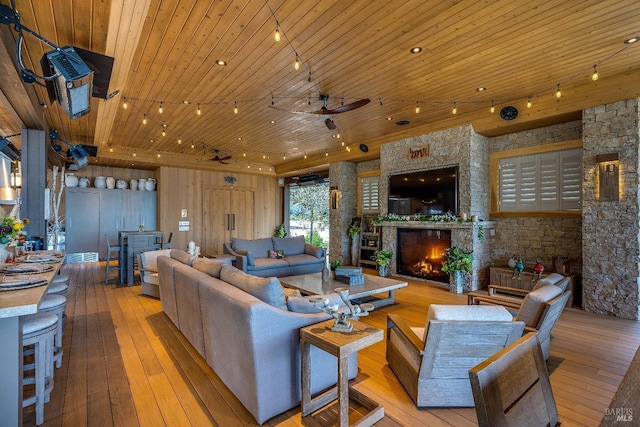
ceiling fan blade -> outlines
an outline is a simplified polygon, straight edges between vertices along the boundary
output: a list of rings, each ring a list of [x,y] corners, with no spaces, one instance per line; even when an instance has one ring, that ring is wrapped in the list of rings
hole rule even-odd
[[[322,109],[320,113],[316,112],[314,113],[318,114],[336,114],[350,111],[361,107],[366,105],[370,103],[370,99],[366,98],[352,103],[340,106],[334,109]]]
[[[314,114],[314,112],[302,111],[298,110],[294,110],[282,108],[273,105],[269,105],[269,107],[277,110],[291,113],[300,114]]]
[[[331,118],[326,118],[324,122],[328,129],[333,130],[337,129],[335,124]]]
[[[218,160],[223,161],[228,160],[232,158],[232,156],[231,155],[227,155],[227,156],[221,158]]]

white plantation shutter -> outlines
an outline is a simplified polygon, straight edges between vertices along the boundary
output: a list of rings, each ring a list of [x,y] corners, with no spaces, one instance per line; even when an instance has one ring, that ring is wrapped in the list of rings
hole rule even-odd
[[[513,211],[517,210],[518,203],[517,186],[518,181],[517,176],[517,159],[511,158],[506,159],[501,159],[499,164],[500,200],[500,211]]]
[[[582,149],[571,149],[524,156],[499,159],[499,192],[500,196],[499,207],[500,212],[568,210],[581,209]]]
[[[375,176],[371,177],[365,177],[361,179],[361,199],[362,213],[375,213],[379,212],[379,176]]]
[[[563,154],[561,161],[562,166],[561,173],[561,201],[562,203],[560,209],[564,210],[581,209],[581,194],[582,172],[582,154],[581,150],[567,150],[562,152]]]

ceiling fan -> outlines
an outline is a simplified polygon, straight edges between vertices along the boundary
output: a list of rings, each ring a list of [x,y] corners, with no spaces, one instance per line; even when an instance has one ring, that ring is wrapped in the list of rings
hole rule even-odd
[[[329,116],[354,110],[366,105],[370,102],[369,98],[360,99],[354,102],[331,109],[327,108],[327,102],[329,98],[329,94],[320,94],[319,98],[322,102],[322,106],[319,110],[311,111],[303,111],[283,109],[272,105],[270,105],[271,108],[294,113],[309,114],[324,115]],[[324,121],[325,124],[331,131],[337,128],[331,117],[327,117]]]
[[[208,160],[218,162],[224,164],[230,164],[227,162],[225,162],[233,157],[231,155],[227,155],[221,156],[220,154],[220,150],[216,149],[211,150],[216,155],[212,158]]]

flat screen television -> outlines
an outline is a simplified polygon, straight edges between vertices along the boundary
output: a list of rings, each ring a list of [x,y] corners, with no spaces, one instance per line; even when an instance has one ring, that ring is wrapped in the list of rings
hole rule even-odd
[[[458,166],[449,167],[394,175],[389,177],[389,189],[388,212],[399,215],[410,215],[415,214],[432,215],[448,213],[458,214]]]

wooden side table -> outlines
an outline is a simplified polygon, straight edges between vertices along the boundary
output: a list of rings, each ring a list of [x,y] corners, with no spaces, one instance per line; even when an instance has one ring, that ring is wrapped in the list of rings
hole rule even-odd
[[[330,329],[334,323],[333,319],[323,322],[305,327],[300,329],[301,363],[302,396],[301,409],[303,419],[318,409],[330,404],[337,398],[339,403],[339,426],[344,427],[349,426],[349,402],[350,398],[371,411],[357,422],[358,426],[367,427],[372,425],[384,417],[384,407],[380,405],[348,385],[348,359],[349,355],[383,339],[383,331],[365,324],[358,321],[351,321],[354,330],[350,333],[335,332]],[[311,396],[310,348],[311,344],[338,358],[338,379],[337,386],[314,397]]]

